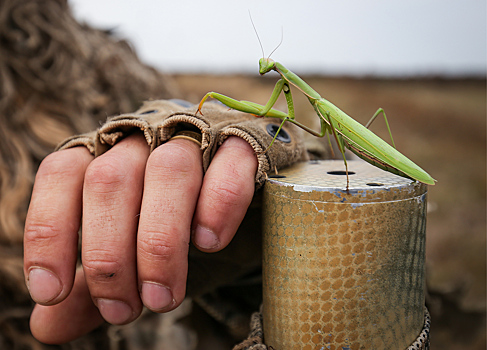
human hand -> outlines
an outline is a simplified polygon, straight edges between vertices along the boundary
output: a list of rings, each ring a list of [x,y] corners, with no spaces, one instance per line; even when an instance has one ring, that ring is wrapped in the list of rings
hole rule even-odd
[[[182,139],[172,140],[158,147],[150,155],[146,140],[139,134],[133,134],[118,143],[107,152],[95,159],[83,146],[52,153],[46,158],[39,168],[26,221],[24,241],[24,269],[31,296],[37,304],[31,318],[31,331],[36,338],[45,343],[63,343],[79,337],[97,327],[105,320],[114,324],[125,324],[134,320],[140,315],[143,305],[155,312],[166,312],[175,308],[184,300],[186,283],[188,250],[190,239],[202,251],[215,252],[224,248],[232,239],[253,197],[257,158],[248,143],[237,137],[230,137],[220,147],[203,177],[201,150],[195,142]],[[79,224],[82,223],[82,268],[76,269]]]

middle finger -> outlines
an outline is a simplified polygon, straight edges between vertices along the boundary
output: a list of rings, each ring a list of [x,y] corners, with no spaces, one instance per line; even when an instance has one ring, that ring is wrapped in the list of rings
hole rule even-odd
[[[184,298],[186,285],[188,251],[189,247],[191,222],[201,186],[203,173],[201,151],[196,143],[182,139],[175,139],[156,148],[150,156],[147,164],[144,191],[138,235],[137,252],[138,275],[142,300],[145,306],[154,311],[162,312],[171,310],[180,304]]]

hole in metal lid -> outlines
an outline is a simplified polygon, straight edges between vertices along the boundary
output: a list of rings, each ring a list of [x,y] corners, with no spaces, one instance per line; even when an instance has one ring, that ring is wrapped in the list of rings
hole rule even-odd
[[[338,171],[331,171],[327,172],[327,174],[334,175],[347,175],[347,172],[342,170]],[[348,171],[348,175],[354,175],[355,173],[356,172],[350,171]]]
[[[384,184],[380,183],[368,183],[365,185],[375,187],[381,186],[384,186]]]
[[[273,174],[275,175],[270,175],[267,177],[272,178],[286,178],[286,177],[285,175]]]

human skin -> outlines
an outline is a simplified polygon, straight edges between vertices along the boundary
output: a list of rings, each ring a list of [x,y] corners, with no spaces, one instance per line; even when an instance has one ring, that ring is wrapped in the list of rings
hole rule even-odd
[[[257,159],[250,145],[238,137],[230,137],[220,146],[207,171],[203,175],[201,151],[196,143],[183,139],[172,140],[158,147],[151,154],[143,135],[135,134],[124,139],[102,155],[95,159],[83,146],[52,153],[42,162],[38,171],[26,220],[24,240],[24,271],[31,296],[37,304],[32,314],[30,323],[32,334],[43,343],[63,343],[77,338],[95,328],[105,321],[114,324],[126,324],[136,320],[144,306],[155,312],[167,312],[177,307],[184,300],[187,274],[187,258],[190,241],[203,252],[217,252],[229,244],[242,220],[254,194],[254,179],[257,168]],[[76,269],[80,222],[82,226],[82,267]]]

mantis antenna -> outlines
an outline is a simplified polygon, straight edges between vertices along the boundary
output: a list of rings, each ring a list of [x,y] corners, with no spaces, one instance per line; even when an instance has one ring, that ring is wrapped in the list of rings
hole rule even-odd
[[[281,38],[280,42],[276,47],[271,53],[268,57],[269,59],[273,53],[280,47],[283,41],[283,28],[281,25]]]
[[[259,42],[260,48],[261,46],[262,56],[264,59],[265,55],[262,43],[259,36],[251,15],[250,10],[249,11],[249,15],[254,31],[255,32]],[[283,28],[281,25],[281,38],[280,42],[276,47],[271,53],[268,57],[269,59],[273,53],[280,47],[283,41]]]
[[[259,44],[261,48],[262,53],[262,57],[265,57],[264,49],[263,48],[262,43],[259,36],[254,23],[251,15],[250,10],[249,11],[249,15],[254,31],[255,32],[258,39]]]

